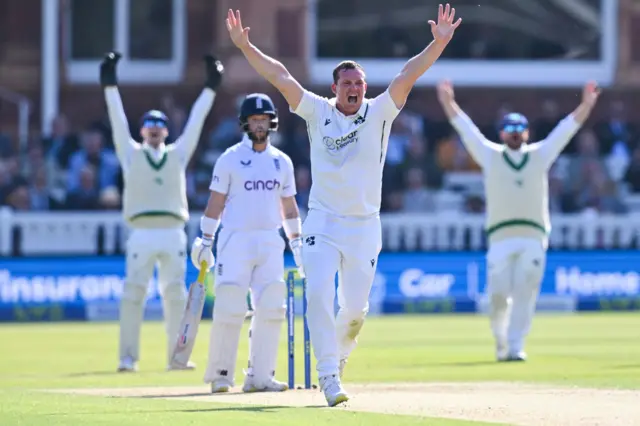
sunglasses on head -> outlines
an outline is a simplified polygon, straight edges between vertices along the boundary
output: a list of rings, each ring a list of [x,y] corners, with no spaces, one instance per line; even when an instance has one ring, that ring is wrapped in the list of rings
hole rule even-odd
[[[143,127],[147,128],[154,127],[165,128],[167,127],[165,122],[158,120],[147,120],[143,122]]]
[[[512,124],[504,126],[503,131],[507,132],[508,133],[519,133],[523,132],[528,128],[524,125],[520,124]]]

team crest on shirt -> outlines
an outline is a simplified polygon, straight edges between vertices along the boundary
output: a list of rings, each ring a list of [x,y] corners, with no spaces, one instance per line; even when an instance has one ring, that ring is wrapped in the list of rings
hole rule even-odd
[[[280,171],[280,164],[279,159],[275,158],[272,160],[274,160],[274,164],[276,171]]]

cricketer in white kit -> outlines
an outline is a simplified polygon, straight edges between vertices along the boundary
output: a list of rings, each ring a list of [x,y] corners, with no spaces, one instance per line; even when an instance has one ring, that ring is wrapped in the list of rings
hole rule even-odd
[[[149,111],[142,118],[141,128],[142,144],[137,143],[130,135],[128,123],[117,86],[116,67],[121,55],[114,51],[105,56],[100,69],[100,78],[106,100],[117,155],[121,164],[124,182],[123,215],[131,231],[126,244],[126,275],[120,307],[119,372],[135,371],[140,357],[140,331],[148,287],[156,266],[158,271],[159,290],[162,296],[167,342],[167,357],[169,361],[178,332],[186,301],[186,288],[185,284],[187,239],[184,228],[189,216],[186,193],[185,169],[198,143],[203,125],[214,101],[215,91],[220,84],[223,71],[222,64],[209,54],[205,58],[207,76],[204,89],[193,106],[182,135],[171,145],[164,145],[168,134],[168,120],[165,114],[156,110]],[[189,362],[185,368],[192,369],[196,366]],[[168,363],[167,370],[176,369]]]
[[[246,296],[249,291],[253,310],[249,334],[249,360],[243,387],[244,392],[284,391],[288,389],[287,384],[274,379],[280,334],[286,311],[286,287],[284,279],[284,242],[279,232],[280,226],[284,228],[297,266],[301,267],[301,221],[295,198],[296,192],[293,164],[289,157],[270,143],[269,133],[278,130],[278,118],[276,109],[270,98],[263,94],[253,94],[246,97],[240,108],[239,120],[245,135],[242,141],[226,150],[216,162],[210,187],[211,193],[201,224],[202,238],[196,238],[192,246],[191,259],[198,269],[203,259],[209,265],[215,265],[215,300],[210,339],[208,365],[203,380],[211,385],[212,393],[226,392],[233,386],[239,339],[247,308]],[[217,238],[217,260],[212,253],[213,239],[219,224],[221,228]]]
[[[528,120],[519,113],[511,113],[504,117],[500,137],[503,144],[494,143],[487,140],[455,101],[451,83],[447,81],[438,85],[438,97],[448,118],[472,156],[482,169],[486,196],[486,231],[488,236],[487,271],[490,322],[496,345],[496,357],[498,361],[525,361],[524,341],[530,330],[540,286],[544,274],[549,233],[551,229],[548,202],[548,171],[564,148],[588,117],[599,95],[599,90],[594,83],[588,83],[583,90],[581,104],[570,114],[560,122],[543,141],[528,144],[529,137]]]
[[[375,273],[378,255],[381,249],[380,213],[382,177],[390,128],[417,79],[437,60],[451,39],[461,20],[454,23],[455,8],[439,6],[438,22],[429,21],[435,40],[419,54],[410,59],[385,92],[373,99],[366,99],[365,73],[360,65],[352,61],[341,62],[334,70],[332,90],[336,97],[329,100],[304,90],[281,63],[267,56],[248,41],[249,28],[243,28],[239,11],[229,11],[226,23],[232,40],[256,70],[282,93],[293,112],[306,120],[310,140],[312,185],[309,203],[309,212],[303,226],[303,264],[307,279],[308,323],[320,384],[329,406],[334,406],[349,399],[341,383],[343,368],[356,343],[368,310],[368,300]],[[339,277],[338,290],[339,311],[336,318],[334,308],[336,271]]]

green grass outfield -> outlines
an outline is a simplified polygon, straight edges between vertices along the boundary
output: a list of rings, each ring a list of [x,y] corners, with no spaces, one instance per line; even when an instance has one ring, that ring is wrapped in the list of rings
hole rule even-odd
[[[206,390],[202,380],[206,359],[210,323],[206,321],[201,324],[193,359],[199,364],[195,372],[165,372],[165,337],[162,324],[158,322],[145,323],[142,332],[142,358],[138,374],[116,374],[118,330],[117,323],[0,324],[0,425],[177,425],[273,425],[292,426],[338,424],[346,426],[365,425],[477,425],[485,423],[349,411],[333,408],[247,406],[220,402],[187,401],[152,398],[115,398],[47,393],[38,390],[54,388],[94,388],[170,386],[200,386]],[[487,319],[481,316],[404,316],[370,317],[365,324],[358,347],[352,356],[345,372],[344,385],[349,391],[349,383],[362,383],[510,381],[602,388],[640,389],[640,314],[624,314],[568,315],[540,315],[535,319],[528,345],[529,361],[525,364],[496,364],[493,360],[493,347]],[[296,338],[297,383],[303,380],[302,327],[299,323]],[[283,327],[277,377],[282,380],[287,380],[285,327]],[[247,363],[247,341],[243,337],[240,349],[236,381],[242,384],[242,369]],[[248,321],[242,335],[247,336]]]

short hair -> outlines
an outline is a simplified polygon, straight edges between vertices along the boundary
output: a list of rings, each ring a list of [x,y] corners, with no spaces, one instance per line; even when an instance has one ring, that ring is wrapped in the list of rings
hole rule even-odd
[[[364,75],[364,70],[362,66],[356,62],[351,60],[341,61],[334,69],[333,72],[333,80],[335,84],[337,84],[339,77],[339,72],[343,70],[356,69],[357,69],[361,70]]]

